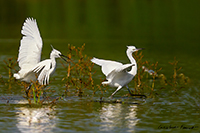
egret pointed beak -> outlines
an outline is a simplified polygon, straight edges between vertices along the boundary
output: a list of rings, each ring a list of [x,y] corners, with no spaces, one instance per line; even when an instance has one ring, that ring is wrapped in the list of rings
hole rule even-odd
[[[67,62],[67,60],[65,58],[68,58],[67,56],[61,54],[60,56],[62,59]],[[66,57],[64,58],[64,57]]]
[[[52,51],[54,49],[52,45],[51,44]]]
[[[144,48],[138,48],[135,50],[139,51],[140,50],[144,50]]]

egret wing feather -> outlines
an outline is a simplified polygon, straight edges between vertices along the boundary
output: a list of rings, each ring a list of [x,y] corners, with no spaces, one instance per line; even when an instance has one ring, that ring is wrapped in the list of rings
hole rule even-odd
[[[135,64],[126,64],[122,65],[122,66],[115,69],[116,72],[126,71],[127,69],[133,66],[135,66]]]
[[[49,84],[49,76],[51,73],[50,66],[51,68],[51,61],[52,60],[49,59],[45,60],[39,63],[34,67],[32,71],[38,74],[38,78],[37,78],[39,82],[41,85],[45,85]]]
[[[109,80],[110,79],[114,79],[112,78],[118,74],[119,76],[121,72],[122,75],[122,73],[126,73],[128,68],[133,67],[131,66],[135,66],[135,64],[124,64],[126,65],[122,65],[122,66],[115,69],[107,75],[106,79]]]
[[[90,60],[92,61],[92,62],[102,67],[102,71],[105,76],[106,74],[106,76],[110,73],[115,69],[120,67],[124,65],[123,64],[115,61],[106,60],[94,58]]]
[[[36,20],[32,18],[27,18],[26,21],[25,21],[21,31],[22,35],[24,35],[22,39],[21,40],[21,44],[19,50],[18,60],[20,68],[22,69],[26,69],[32,67],[33,67],[38,63],[40,62],[41,56],[42,46],[43,44],[37,24]]]

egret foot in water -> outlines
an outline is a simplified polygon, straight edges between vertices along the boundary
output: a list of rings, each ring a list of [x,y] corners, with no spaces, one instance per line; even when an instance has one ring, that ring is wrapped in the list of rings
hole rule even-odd
[[[144,98],[148,97],[146,95],[134,94],[132,93],[128,87],[129,86],[126,86],[128,90],[130,95],[133,96],[137,96],[146,97]]]
[[[130,95],[133,96],[140,96],[146,98],[146,95],[134,94],[131,92],[127,84],[126,87],[128,90]],[[123,87],[119,86],[116,90],[109,98],[112,99],[112,98],[115,94],[115,93],[121,89]]]
[[[28,96],[30,88],[32,87],[32,83],[26,88],[25,92],[26,92],[27,99],[29,96]]]

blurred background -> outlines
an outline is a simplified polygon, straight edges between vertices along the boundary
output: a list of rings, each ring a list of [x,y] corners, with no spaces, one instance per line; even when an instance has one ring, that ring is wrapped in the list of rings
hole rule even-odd
[[[200,37],[200,17],[198,13],[200,12],[200,1],[192,0],[122,0],[72,0],[0,0],[0,51],[3,59],[5,56],[17,57],[19,44],[20,40],[22,36],[20,32],[24,21],[28,17],[36,18],[44,44],[42,58],[48,58],[51,49],[50,44],[64,53],[67,53],[67,44],[72,44],[76,46],[81,46],[84,42],[86,45],[85,53],[90,56],[127,62],[128,60],[125,54],[126,46],[129,45],[145,48],[144,52],[144,59],[152,61],[158,61],[165,64],[177,57],[178,60],[182,61],[182,65],[187,67],[193,65],[192,70],[199,67]]]
[[[52,113],[44,108],[31,108],[31,106],[24,104],[12,104],[7,102],[0,105],[0,124],[1,132],[58,132],[97,131],[118,132],[152,132],[173,131],[182,133],[183,129],[158,129],[159,126],[179,126],[183,125],[189,127],[196,126],[196,130],[190,129],[185,130],[193,132],[200,130],[198,116],[199,118],[200,72],[200,15],[200,1],[196,0],[0,0],[0,74],[8,83],[8,70],[4,69],[5,63],[2,61],[12,57],[17,60],[19,46],[22,36],[20,31],[26,18],[31,17],[36,19],[43,41],[42,59],[48,58],[51,51],[51,44],[64,54],[68,54],[68,43],[80,48],[85,42],[85,48],[84,53],[90,57],[94,57],[119,61],[123,63],[130,63],[125,53],[127,45],[133,45],[139,48],[146,48],[142,52],[144,56],[142,61],[146,60],[152,63],[158,62],[158,69],[163,68],[158,74],[162,73],[167,77],[168,81],[175,81],[172,85],[177,86],[177,90],[169,85],[164,88],[158,84],[155,85],[154,91],[148,87],[140,92],[148,96],[155,93],[155,97],[153,96],[144,100],[140,99],[145,103],[138,105],[122,103],[114,103],[88,102],[86,99],[93,94],[93,89],[89,90],[88,96],[72,97],[67,97],[62,104],[58,104],[55,110],[57,113]],[[51,78],[51,83],[48,87],[53,90],[49,95],[61,96],[65,90],[67,90],[62,79],[67,73],[58,59],[57,68],[55,73]],[[178,74],[183,73],[191,81],[183,87],[178,86],[179,81],[171,80],[174,73],[174,67],[168,63],[174,61],[174,57],[179,61],[177,68],[182,67]],[[11,99],[16,96],[22,97],[26,93],[20,87],[16,88],[8,89],[9,85],[0,84],[0,98],[5,99],[4,96],[8,95]],[[104,79],[105,77],[101,72],[99,66],[95,65],[92,71],[95,85],[101,85],[100,78]],[[108,87],[104,94],[105,99],[114,92],[114,88]],[[125,88],[116,94],[116,98],[120,98],[129,92]],[[153,86],[152,79],[144,77],[146,85]],[[97,88],[95,99],[99,99],[101,95],[101,90]],[[135,103],[135,99],[130,98],[125,96],[123,100],[129,100]],[[134,90],[133,82],[129,84],[130,90]],[[136,99],[136,103],[141,101]],[[16,70],[20,69],[17,65]]]

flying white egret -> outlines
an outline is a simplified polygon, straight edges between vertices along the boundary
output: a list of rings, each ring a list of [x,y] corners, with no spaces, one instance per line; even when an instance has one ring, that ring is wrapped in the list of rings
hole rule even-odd
[[[132,53],[138,51],[138,50],[142,50],[142,48],[137,48],[134,46],[127,46],[127,50],[126,52],[129,59],[131,63],[132,64],[124,64],[114,61],[99,59],[95,58],[91,59],[92,62],[100,66],[101,66],[102,71],[103,73],[106,77],[107,81],[102,82],[103,85],[107,84],[108,85],[112,87],[117,87],[116,91],[111,95],[111,99],[113,95],[123,87],[126,86],[130,94],[132,95],[129,89],[127,84],[130,82],[137,73],[137,64],[135,59],[133,58]],[[131,67],[131,70],[129,71],[126,70],[129,68]],[[143,95],[136,95],[139,96],[145,96]]]
[[[37,24],[36,20],[32,18],[27,18],[25,21],[21,31],[22,35],[24,35],[22,39],[21,39],[18,57],[18,63],[20,68],[19,72],[14,74],[13,76],[17,79],[30,83],[32,79],[32,81],[34,81],[38,80],[40,85],[45,85],[49,84],[49,78],[51,74],[55,71],[56,67],[56,62],[55,58],[61,58],[65,60],[66,61],[62,56],[66,57],[65,56],[61,54],[61,52],[57,50],[52,47],[53,50],[50,54],[50,59],[47,59],[40,62],[41,56],[41,52],[43,44]],[[31,85],[27,88],[27,92],[29,90]]]

